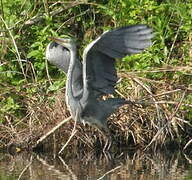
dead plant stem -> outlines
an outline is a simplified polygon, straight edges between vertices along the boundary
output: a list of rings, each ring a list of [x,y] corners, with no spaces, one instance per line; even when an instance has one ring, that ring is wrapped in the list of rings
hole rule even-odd
[[[72,138],[76,133],[77,132],[76,128],[77,118],[75,118],[75,121],[73,129],[71,134],[64,146],[62,147],[58,154],[61,154],[62,152],[68,144]]]
[[[70,120],[71,120],[72,117],[71,116],[67,118],[62,121],[57,125],[54,127],[48,132],[44,135],[42,136],[41,137],[36,143],[34,147],[35,147],[48,137],[50,135],[53,133],[64,124]]]
[[[175,109],[175,110],[169,118],[167,123],[162,127],[161,127],[151,141],[145,148],[144,151],[147,149],[148,149],[148,148],[157,138],[166,127],[173,122],[174,118],[174,117],[178,111],[180,107],[181,106],[185,96],[186,92],[184,92],[180,100],[180,101]]]

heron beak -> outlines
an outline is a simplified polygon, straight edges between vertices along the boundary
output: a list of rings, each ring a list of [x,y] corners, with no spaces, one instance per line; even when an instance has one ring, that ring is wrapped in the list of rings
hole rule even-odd
[[[47,38],[59,44],[67,43],[68,41],[64,39],[53,37],[49,37]]]

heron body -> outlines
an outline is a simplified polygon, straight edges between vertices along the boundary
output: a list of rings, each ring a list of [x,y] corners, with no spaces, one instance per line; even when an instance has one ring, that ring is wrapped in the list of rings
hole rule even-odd
[[[106,32],[86,47],[83,54],[83,59],[82,63],[77,55],[76,43],[72,39],[60,38],[52,38],[53,42],[49,43],[46,50],[46,57],[50,62],[63,70],[67,74],[66,89],[66,102],[72,116],[75,120],[88,123],[92,125],[96,125],[100,129],[108,132],[107,122],[107,118],[116,110],[123,105],[131,102],[121,98],[109,98],[104,101],[101,97],[104,95],[113,94],[115,90],[115,86],[118,79],[115,67],[115,58],[122,58],[128,55],[139,53],[152,44],[151,41],[153,34],[151,29],[145,25],[133,25],[115,29],[107,32]]]

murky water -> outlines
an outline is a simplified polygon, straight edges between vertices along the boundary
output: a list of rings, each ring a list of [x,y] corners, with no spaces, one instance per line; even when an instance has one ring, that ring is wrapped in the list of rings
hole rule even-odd
[[[192,157],[186,155],[180,152],[174,153],[165,153],[147,154],[140,152],[133,153],[124,153],[116,155],[105,154],[101,154],[96,156],[93,152],[85,155],[77,155],[74,157],[55,157],[55,158],[51,155],[41,155],[25,153],[21,153],[14,156],[7,154],[0,154],[0,180],[12,180],[16,179],[27,180],[66,180],[94,180],[98,179],[111,180],[174,180],[188,180],[192,179]]]

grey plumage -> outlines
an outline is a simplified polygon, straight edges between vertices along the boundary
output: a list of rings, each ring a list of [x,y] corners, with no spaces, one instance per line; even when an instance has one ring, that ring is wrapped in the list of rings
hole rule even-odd
[[[124,104],[131,102],[121,98],[110,98],[106,100],[102,100],[100,95],[106,95],[114,93],[116,83],[118,79],[115,67],[115,58],[122,58],[128,55],[139,53],[152,44],[151,41],[153,34],[151,29],[145,25],[133,25],[120,28],[106,32],[94,41],[88,45],[84,51],[82,64],[76,54],[76,46],[74,41],[70,39],[52,38],[54,42],[51,42],[48,46],[46,52],[46,56],[49,61],[66,72],[67,73],[66,94],[66,99],[68,106],[73,118],[77,118],[78,121],[90,123],[92,125],[94,124],[101,129],[108,131],[106,120],[115,110]]]
[[[49,61],[51,63],[55,65],[59,68],[61,69],[67,74],[69,66],[70,60],[70,52],[68,49],[61,45],[53,41],[54,42],[49,43],[46,50],[46,57]],[[82,75],[82,64],[78,58],[75,65],[75,69],[72,76],[73,76],[72,82],[74,95],[76,97],[81,95],[82,93],[83,82]]]

